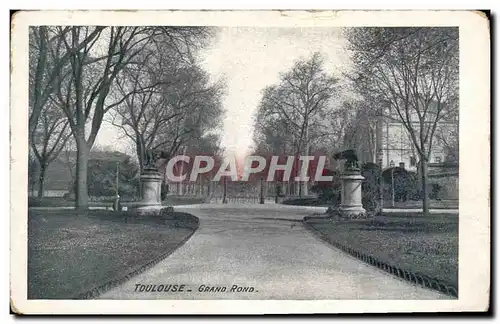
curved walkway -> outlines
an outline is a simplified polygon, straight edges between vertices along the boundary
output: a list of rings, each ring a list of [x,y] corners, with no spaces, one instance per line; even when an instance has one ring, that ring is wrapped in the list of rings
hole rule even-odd
[[[200,218],[200,227],[186,244],[152,268],[100,296],[101,299],[292,299],[296,300],[311,299],[446,299],[450,297],[402,281],[345,254],[317,238],[302,225],[301,221],[304,216],[325,210],[321,208],[277,205],[196,205],[175,207],[176,211],[188,212]],[[185,285],[182,292],[157,292],[140,292],[141,285],[157,285],[142,288],[156,290],[173,285]]]

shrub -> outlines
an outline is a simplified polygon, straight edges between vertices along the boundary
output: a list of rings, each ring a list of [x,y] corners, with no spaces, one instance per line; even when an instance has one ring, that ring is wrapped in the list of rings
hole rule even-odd
[[[327,169],[322,171],[324,176],[333,176],[333,181],[318,181],[315,185],[311,187],[311,192],[315,193],[318,197],[318,200],[324,203],[331,203],[336,205],[340,204],[341,196],[341,185],[339,177],[340,175],[338,172]]]
[[[169,190],[169,185],[164,182],[162,182],[161,185],[161,199],[162,201],[165,200],[168,194]]]
[[[362,203],[364,208],[368,211],[375,211],[379,208],[380,194],[380,168],[377,164],[373,163],[365,163],[362,167],[361,173],[364,178],[362,185]]]
[[[309,197],[307,198],[299,198],[287,199],[282,202],[282,204],[287,205],[307,206],[315,206],[321,203],[319,200],[320,199],[314,198]]]
[[[94,159],[89,161],[87,178],[88,188],[88,192],[90,196],[114,196],[116,193],[116,160],[106,159]],[[130,198],[136,196],[139,183],[139,180],[137,176],[137,167],[128,156],[127,158],[120,162],[119,171],[119,196]]]
[[[383,175],[383,179],[388,188],[384,195],[386,199],[391,199],[392,195],[392,174],[394,178],[394,195],[395,201],[417,200],[421,199],[421,187],[420,189],[418,178],[416,173],[399,167],[395,167],[393,172],[389,169],[384,170]]]

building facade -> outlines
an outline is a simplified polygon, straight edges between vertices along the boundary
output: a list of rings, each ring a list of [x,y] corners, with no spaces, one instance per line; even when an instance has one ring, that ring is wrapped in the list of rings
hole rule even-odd
[[[392,116],[392,118],[387,118],[383,120],[382,139],[383,160],[382,165],[385,170],[392,166],[403,166],[410,171],[418,172],[419,155],[409,132],[397,116]],[[437,165],[447,162],[458,162],[458,127],[459,123],[458,116],[454,114],[445,119],[444,117],[437,123],[432,140],[430,154],[428,162]],[[412,128],[418,130],[420,126],[417,118],[412,118],[413,122]],[[434,126],[430,123],[423,128],[428,129]],[[457,152],[452,152],[456,145]],[[428,140],[426,145],[430,145]]]
[[[437,123],[435,134],[431,148],[428,166],[429,182],[431,188],[438,188],[439,194],[437,194],[438,199],[449,200],[457,200],[459,195],[459,173],[458,152],[450,154],[450,146],[453,141],[458,142],[458,138],[453,138],[458,136],[458,120],[449,120]],[[402,167],[411,172],[419,173],[419,158],[418,153],[408,131],[401,122],[391,120],[384,122],[382,146],[383,156],[382,165],[384,170],[394,167]]]

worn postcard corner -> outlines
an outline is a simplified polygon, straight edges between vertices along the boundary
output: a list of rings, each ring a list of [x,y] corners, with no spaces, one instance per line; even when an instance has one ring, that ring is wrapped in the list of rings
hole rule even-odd
[[[427,312],[485,311],[489,308],[490,274],[490,41],[488,17],[478,11],[139,11],[21,11],[12,16],[11,75],[11,308],[18,314],[275,314]]]

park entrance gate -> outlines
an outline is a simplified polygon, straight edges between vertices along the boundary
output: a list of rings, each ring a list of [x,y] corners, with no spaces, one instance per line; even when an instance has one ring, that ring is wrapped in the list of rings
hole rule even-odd
[[[237,181],[233,181],[224,178],[219,182],[213,182],[211,193],[207,198],[207,203],[222,204],[266,204],[275,203],[275,185],[271,182],[267,182],[262,180],[258,182]]]

